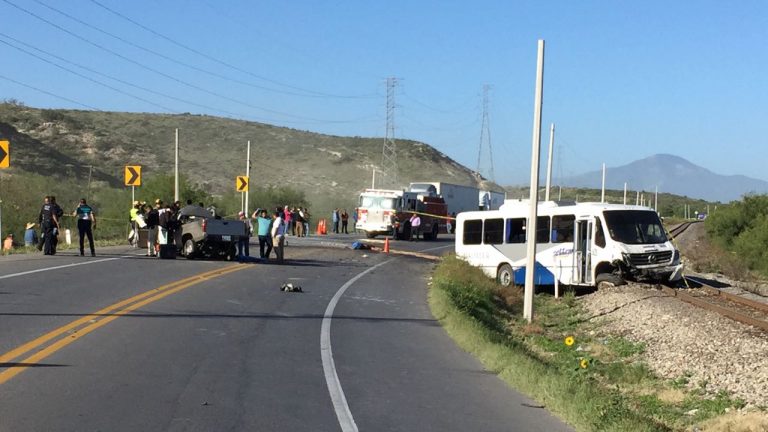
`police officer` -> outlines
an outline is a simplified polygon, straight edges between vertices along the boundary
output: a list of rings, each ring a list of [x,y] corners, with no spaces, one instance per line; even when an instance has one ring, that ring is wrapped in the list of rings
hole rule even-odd
[[[84,237],[87,236],[89,243],[91,254],[91,256],[95,256],[95,250],[92,230],[95,226],[96,222],[95,216],[91,207],[86,204],[86,199],[82,198],[75,212],[75,216],[77,217],[77,223],[79,235],[80,256],[84,256]]]
[[[53,231],[52,242],[52,254],[56,253],[58,242],[58,237],[61,227],[61,223],[64,212],[62,208],[57,204],[55,196],[50,196],[50,203],[53,209],[54,213],[56,217],[56,226]]]
[[[39,249],[42,249],[45,255],[53,255],[55,252],[53,241],[54,233],[54,229],[58,229],[58,220],[56,213],[49,196],[46,196],[38,217],[38,223],[40,224],[42,232]]]

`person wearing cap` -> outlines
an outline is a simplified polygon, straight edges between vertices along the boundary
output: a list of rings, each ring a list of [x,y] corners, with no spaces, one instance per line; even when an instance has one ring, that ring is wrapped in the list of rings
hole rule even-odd
[[[37,234],[36,230],[34,228],[36,224],[32,222],[26,223],[25,230],[24,241],[26,247],[36,246],[39,240]]]
[[[95,228],[96,222],[95,216],[91,207],[86,202],[86,198],[81,198],[79,205],[75,211],[75,215],[77,218],[77,222],[79,237],[80,256],[84,256],[84,239],[87,235],[91,253],[91,256],[95,256],[95,250],[92,230]]]

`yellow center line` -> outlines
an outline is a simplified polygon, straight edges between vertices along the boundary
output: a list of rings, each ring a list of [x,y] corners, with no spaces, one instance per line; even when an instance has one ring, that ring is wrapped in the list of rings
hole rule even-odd
[[[60,339],[21,361],[22,365],[9,368],[0,373],[0,385],[4,383],[25,370],[33,364],[37,363],[64,347],[93,331],[130,312],[199,283],[231,273],[251,267],[251,266],[237,264],[235,265],[209,271],[162,286],[119,302],[58,328],[19,347],[0,356],[0,364],[21,356],[37,348],[61,335],[86,323],[90,323],[66,337]]]

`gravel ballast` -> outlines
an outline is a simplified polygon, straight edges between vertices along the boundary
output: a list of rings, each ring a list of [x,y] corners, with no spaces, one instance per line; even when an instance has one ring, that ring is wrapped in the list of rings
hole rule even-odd
[[[701,309],[664,294],[651,286],[639,284],[604,289],[581,298],[580,302],[591,316],[591,320],[601,322],[601,332],[622,336],[631,341],[646,343],[646,349],[642,356],[652,370],[663,378],[676,379],[688,374],[690,387],[703,387],[709,394],[724,390],[743,400],[750,406],[768,406],[768,335],[751,327],[736,322],[712,312]]]

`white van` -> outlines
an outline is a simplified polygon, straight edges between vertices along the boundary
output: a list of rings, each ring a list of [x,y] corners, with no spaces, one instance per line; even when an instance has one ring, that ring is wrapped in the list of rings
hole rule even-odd
[[[536,239],[537,243],[535,283],[539,285],[553,285],[556,279],[560,284],[581,286],[620,285],[627,279],[642,281],[675,281],[681,279],[683,269],[679,253],[671,243],[656,212],[647,207],[602,203],[549,202],[539,202]],[[527,258],[526,229],[529,206],[528,200],[506,200],[499,210],[460,213],[457,218],[455,251],[458,256],[495,278],[501,285],[524,284]]]

